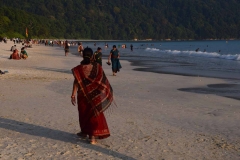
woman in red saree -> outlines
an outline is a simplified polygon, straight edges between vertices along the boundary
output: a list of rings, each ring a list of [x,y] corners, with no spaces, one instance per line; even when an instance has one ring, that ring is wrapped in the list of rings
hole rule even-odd
[[[81,64],[72,69],[73,74],[75,79],[74,80],[72,93],[71,100],[73,105],[77,104],[75,96],[77,91],[77,99],[79,116],[79,120],[81,132],[76,134],[81,137],[85,137],[89,136],[90,142],[91,144],[95,144],[97,139],[101,139],[106,138],[110,136],[110,132],[103,112],[110,106],[113,101],[113,91],[111,86],[102,68],[97,62],[91,63],[93,52],[91,48],[86,48],[83,52],[83,60]]]

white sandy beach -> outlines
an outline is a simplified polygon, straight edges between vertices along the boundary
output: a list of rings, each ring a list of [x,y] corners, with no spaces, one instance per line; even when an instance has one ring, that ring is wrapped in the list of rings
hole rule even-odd
[[[133,71],[134,67],[127,61],[120,61],[123,67],[116,77],[112,75],[111,68],[103,61],[103,68],[113,88],[118,107],[105,112],[111,135],[108,139],[98,141],[98,145],[92,145],[76,136],[79,128],[77,108],[71,104],[71,94],[73,79],[71,69],[79,64],[82,58],[70,54],[65,58],[63,49],[59,51],[59,47],[48,47],[37,45],[27,49],[29,56],[28,60],[9,60],[10,49],[14,42],[10,41],[6,44],[0,42],[0,70],[10,72],[0,76],[0,159],[6,160],[13,159],[19,160],[26,159],[67,159],[71,160],[84,159],[108,159],[173,160],[179,159],[190,160],[194,159],[201,160],[240,160],[240,101],[211,94],[202,94],[179,91],[178,89],[184,88],[205,87],[209,84],[222,84],[230,81],[212,78],[191,77]],[[17,44],[18,51],[22,44]]]

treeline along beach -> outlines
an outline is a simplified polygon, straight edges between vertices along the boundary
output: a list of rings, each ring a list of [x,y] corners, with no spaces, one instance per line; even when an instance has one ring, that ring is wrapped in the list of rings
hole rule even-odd
[[[96,1],[94,0],[44,0],[40,1],[30,0],[15,1],[1,0],[0,5],[0,37],[18,37],[23,38],[25,34],[25,28],[28,27],[30,38],[44,38],[93,39],[121,39],[125,40],[138,39],[153,39],[157,40],[166,39],[199,39],[239,39],[240,35],[240,17],[239,13],[240,3],[234,0],[220,0],[216,1],[212,0],[177,0],[173,1],[165,0],[113,0],[115,1],[107,0]]]

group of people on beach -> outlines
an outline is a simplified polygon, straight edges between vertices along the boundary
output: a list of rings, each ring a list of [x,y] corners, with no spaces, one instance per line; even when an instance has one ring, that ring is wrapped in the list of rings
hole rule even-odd
[[[65,56],[68,56],[69,51],[69,47],[72,45],[66,40],[63,45],[64,45]],[[78,45],[78,51],[80,55],[81,57],[83,53],[83,49],[84,49],[82,45],[82,42],[79,42]]]
[[[86,47],[85,50],[81,41],[78,44],[78,50],[79,56],[84,57],[80,64],[72,69],[72,72],[74,76],[74,80],[72,89],[71,102],[75,107],[76,103],[78,107],[79,120],[80,130],[77,134],[80,138],[86,139],[88,138],[91,144],[96,144],[98,139],[102,139],[106,138],[110,136],[110,132],[103,112],[111,106],[115,104],[113,98],[113,90],[106,76],[102,67],[102,50],[99,46],[95,52],[90,48]],[[109,54],[107,64],[112,66],[113,76],[116,76],[116,73],[120,71],[121,65],[119,60],[120,54],[115,44],[113,47]],[[68,56],[70,44],[67,40],[64,43],[64,48],[65,56]]]
[[[10,49],[10,52],[11,50],[12,54],[11,53],[9,59],[19,60],[22,59],[27,59],[28,57],[28,53],[26,51],[26,47],[30,47],[31,49],[32,45],[32,41],[31,39],[21,40],[17,38],[16,39],[14,38],[12,39],[10,40],[12,40],[14,44]],[[21,50],[19,55],[19,52],[17,48],[16,43],[19,43],[22,42],[22,45]]]
[[[113,98],[113,90],[103,70],[102,65],[102,49],[98,46],[97,51],[93,52],[92,48],[88,48],[83,49],[82,43],[79,43],[80,49],[78,49],[79,54],[83,57],[83,59],[80,64],[72,69],[72,72],[74,76],[73,89],[72,88],[71,103],[75,106],[77,101],[78,106],[79,122],[81,131],[76,135],[86,140],[87,136],[91,144],[96,144],[98,139],[102,139],[106,138],[110,136],[110,132],[103,112],[111,106],[115,104]],[[121,66],[119,60],[120,54],[115,45],[113,45],[113,49],[111,50],[109,55],[107,64],[112,65],[113,76],[116,76],[116,73],[120,70]],[[77,97],[75,96],[77,92]]]
[[[21,51],[19,56],[18,49],[17,50],[16,45],[14,45],[11,49],[11,51],[13,51],[9,58],[10,59],[18,60],[23,59],[27,59],[28,57],[28,55],[25,49],[25,47],[23,47],[22,46]]]
[[[107,64],[110,65],[112,65],[112,68],[113,76],[116,76],[116,73],[120,71],[121,65],[119,60],[120,54],[116,46],[117,45],[113,45],[113,49],[111,50],[109,55]],[[97,51],[95,51],[91,59],[91,62],[96,62],[100,64],[102,67],[102,50],[99,46],[97,49]],[[70,45],[68,41],[67,40],[64,42],[64,46],[65,56],[68,56],[69,50]],[[81,41],[80,43],[79,41],[78,46],[78,52],[81,57],[83,57],[83,54],[84,48]],[[96,43],[94,43],[94,46],[96,46]],[[110,61],[111,59],[111,63]]]
[[[98,139],[103,139],[109,137],[110,133],[106,119],[103,112],[107,110],[110,107],[116,105],[114,101],[113,94],[113,90],[104,71],[102,67],[102,50],[99,46],[95,52],[90,48],[86,47],[84,50],[82,43],[79,43],[79,53],[83,58],[80,64],[72,69],[72,72],[74,76],[71,98],[71,103],[75,106],[77,103],[78,109],[79,118],[80,132],[76,135],[84,139],[88,138],[91,144],[96,144]],[[107,64],[112,66],[113,76],[116,76],[116,73],[120,71],[121,65],[119,60],[120,54],[118,50],[114,44],[113,47],[109,54]],[[17,59],[15,60],[23,59],[27,59],[28,55],[24,47],[22,47],[19,56],[18,50],[15,45],[10,49],[13,53],[10,55],[10,59]],[[66,57],[69,50],[69,46],[67,40],[64,47]]]

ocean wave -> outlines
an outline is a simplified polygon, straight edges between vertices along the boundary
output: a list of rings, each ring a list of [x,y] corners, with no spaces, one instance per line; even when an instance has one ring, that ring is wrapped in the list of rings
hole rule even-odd
[[[146,48],[146,51],[152,51],[152,52],[156,51],[160,51],[160,49],[154,48]]]
[[[187,51],[171,50],[162,50],[155,48],[146,48],[146,51],[155,52],[159,52],[171,54],[178,55],[183,54],[181,55],[186,55],[199,57],[216,58],[224,59],[229,60],[233,60],[240,61],[240,54],[234,54],[236,55],[228,54],[227,55],[216,53],[218,52],[204,52],[200,51],[196,52],[197,51]]]

